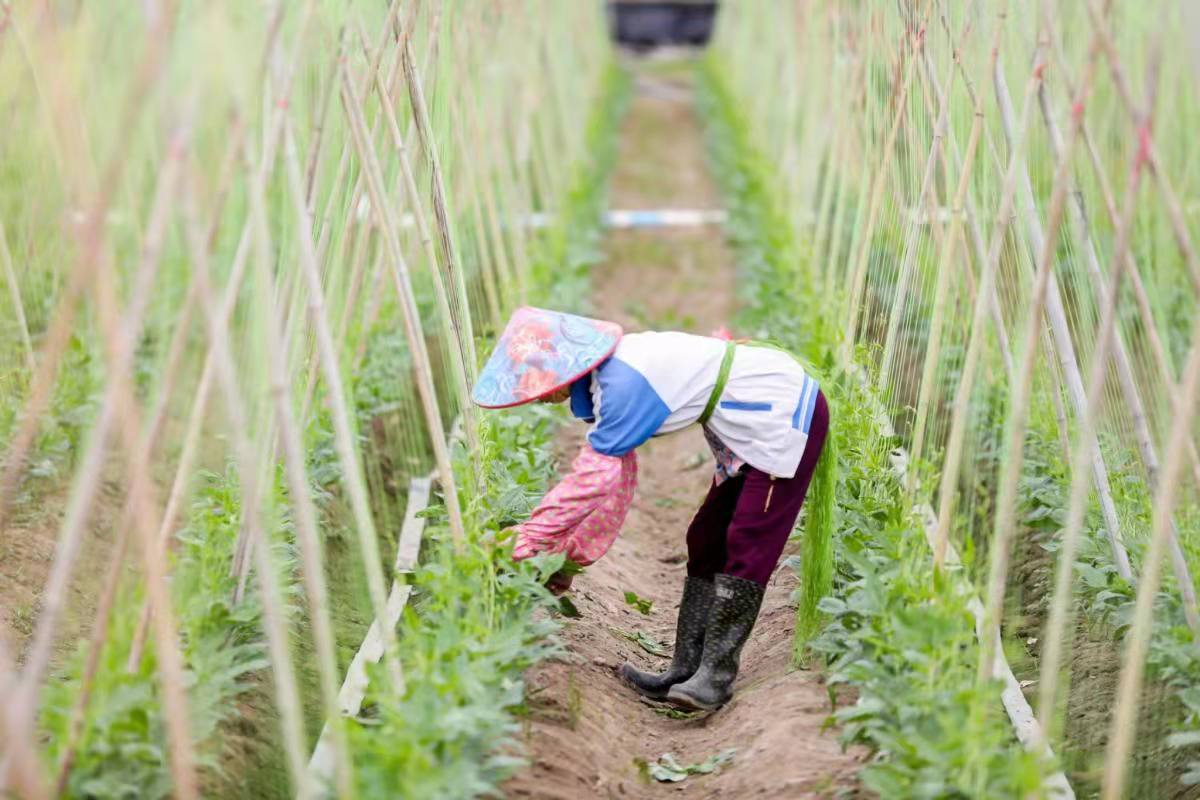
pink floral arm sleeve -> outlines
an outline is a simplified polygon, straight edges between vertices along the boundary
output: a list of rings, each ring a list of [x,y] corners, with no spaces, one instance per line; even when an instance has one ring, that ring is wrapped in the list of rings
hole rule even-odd
[[[619,457],[599,454],[586,443],[572,465],[572,470],[547,494],[528,520],[519,526],[513,557],[519,560],[541,553],[563,552],[574,561],[585,566],[594,562],[607,551],[618,534],[632,500],[637,479],[637,461],[633,451]]]

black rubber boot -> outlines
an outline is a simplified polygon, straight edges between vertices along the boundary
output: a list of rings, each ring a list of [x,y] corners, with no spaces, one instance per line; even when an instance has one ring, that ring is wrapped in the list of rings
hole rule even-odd
[[[725,704],[732,696],[732,687],[738,671],[740,653],[754,626],[764,595],[765,588],[753,581],[719,573],[714,582],[715,599],[709,616],[699,668],[689,679],[670,688],[666,699],[676,705],[689,709],[714,710]]]
[[[710,579],[688,576],[685,583],[678,616],[673,660],[665,672],[655,674],[638,670],[628,662],[622,665],[620,672],[621,677],[643,695],[655,699],[664,699],[671,686],[692,676],[698,667],[703,647],[705,630],[714,597],[714,582]]]

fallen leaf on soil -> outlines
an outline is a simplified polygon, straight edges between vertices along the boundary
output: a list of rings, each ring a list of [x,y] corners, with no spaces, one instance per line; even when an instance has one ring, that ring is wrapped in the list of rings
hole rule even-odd
[[[668,706],[654,706],[653,711],[658,714],[665,716],[671,719],[684,720],[693,718],[703,713],[702,711],[690,711]]]
[[[645,651],[653,655],[663,657],[667,657],[669,653],[665,646],[657,640],[641,631],[631,632],[616,627],[610,626],[609,630],[616,636],[627,639],[635,643]]]
[[[572,600],[566,596],[561,596],[559,599],[559,611],[564,617],[573,618],[580,618],[582,615]]]
[[[711,774],[732,760],[736,751],[733,747],[713,755],[698,764],[680,765],[672,753],[665,753],[654,762],[648,762],[644,759],[635,759],[639,775],[647,779],[652,778],[660,782],[681,782],[693,774]]]
[[[635,591],[625,590],[624,595],[625,603],[633,607],[643,615],[649,615],[653,605],[652,601],[642,598]]]

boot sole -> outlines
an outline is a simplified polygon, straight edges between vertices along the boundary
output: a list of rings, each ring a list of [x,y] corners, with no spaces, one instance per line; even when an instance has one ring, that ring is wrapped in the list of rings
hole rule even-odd
[[[728,702],[727,700],[716,704],[707,704],[681,691],[676,691],[674,687],[666,694],[665,700],[670,703],[680,708],[695,711],[716,711]]]

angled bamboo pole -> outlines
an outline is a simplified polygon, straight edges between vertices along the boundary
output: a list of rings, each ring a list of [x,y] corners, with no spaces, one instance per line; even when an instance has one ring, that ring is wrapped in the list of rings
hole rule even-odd
[[[0,222],[0,268],[3,268],[11,303],[22,345],[26,368],[32,376],[37,368],[19,285],[15,272],[2,220]]]
[[[9,717],[5,714],[0,714],[0,740],[6,744],[0,767],[0,792],[15,791],[15,796],[29,800],[43,800],[52,796],[34,744],[36,740],[17,735],[9,726]],[[10,655],[4,637],[0,633],[0,704],[7,708],[17,701],[17,670]]]
[[[400,131],[395,109],[381,73],[376,71],[372,77],[377,86],[377,94],[381,101],[383,116],[399,161],[405,190],[410,200],[413,216],[432,280],[445,334],[448,340],[455,343],[451,348],[451,370],[457,399],[461,408],[473,407],[468,386],[469,369],[464,361],[466,356],[458,340],[461,335],[472,335],[469,325],[469,306],[465,296],[465,282],[459,300],[466,311],[468,326],[465,330],[459,325],[447,287],[447,279],[442,273],[430,230],[422,206],[421,199],[403,136]],[[478,460],[477,424],[465,424],[477,470],[481,469]],[[432,133],[421,133],[428,124],[416,111],[416,104],[413,100],[413,116],[419,140]],[[449,237],[448,228],[440,236],[442,257],[449,265],[452,251],[446,241]],[[433,200],[436,217],[445,214],[445,208],[439,215],[437,182],[441,178],[435,178]],[[452,281],[457,273],[458,281],[462,279],[461,263],[447,270]],[[365,48],[365,33],[360,20],[357,27],[360,44]],[[408,63],[402,52],[397,57],[403,65]],[[436,147],[430,142],[422,147]],[[472,431],[477,437],[471,439]],[[469,414],[465,419],[474,419]]]
[[[910,223],[904,246],[902,262],[889,315],[879,376],[880,383],[885,382],[891,371],[902,313],[916,263],[920,223],[915,218]],[[955,65],[952,59],[948,69],[946,88],[939,101],[940,107],[934,130],[932,143],[928,152],[920,188],[912,206],[916,214],[926,202],[933,183],[939,156],[941,152],[949,121],[950,97],[952,93]],[[969,21],[964,26],[958,46],[962,46],[970,32],[971,26]],[[923,58],[923,52],[913,54],[914,61]],[[924,43],[917,49],[924,51]]]
[[[116,430],[125,451],[128,472],[130,501],[136,510],[135,529],[139,540],[147,593],[154,613],[154,643],[158,666],[157,675],[163,695],[163,709],[173,787],[176,796],[189,799],[198,796],[197,765],[191,733],[183,657],[169,589],[166,560],[154,545],[154,534],[160,517],[149,469],[149,444],[142,435],[140,403],[135,394],[132,379],[133,356],[145,306],[158,264],[156,259],[140,274],[128,310],[121,312],[113,283],[113,269],[106,246],[101,252],[95,274],[96,306],[110,366],[108,382],[115,403]]]
[[[880,164],[874,173],[873,185],[865,225],[857,229],[859,238],[854,249],[855,266],[852,272],[851,287],[847,300],[847,323],[841,358],[843,367],[849,364],[855,344],[860,306],[866,281],[866,276],[873,235],[882,203],[890,165],[896,149],[895,144],[903,119],[908,95],[915,72],[916,52],[922,45],[921,40],[924,35],[923,27],[919,33],[913,33],[905,37],[911,51],[910,56],[904,69],[904,76],[895,101],[895,112],[889,133],[884,143]]]
[[[1156,488],[1160,464],[1133,369],[1118,326],[1112,335],[1112,353],[1122,395],[1128,409],[1151,492]],[[1200,636],[1200,619],[1194,582],[1179,540],[1178,528],[1173,523],[1170,544],[1173,569],[1178,583],[1187,622],[1194,636]],[[1072,192],[1068,215],[1077,246],[1082,252],[1097,293],[1103,296],[1106,290],[1106,280],[1100,270],[1095,248],[1090,236],[1082,203],[1077,193]],[[1063,148],[1060,133],[1049,108],[1044,85],[1039,93],[1039,104],[1048,134],[1051,155],[1058,164],[1062,162]],[[1125,189],[1127,201],[1142,177],[1143,158],[1136,159],[1136,179]],[[1132,258],[1132,249],[1127,241],[1124,247],[1118,247],[1116,251],[1129,262],[1128,267],[1136,271]],[[1167,372],[1163,379],[1173,406],[1174,402],[1173,381]],[[1139,135],[1148,135],[1151,127],[1149,118],[1138,124]],[[1189,436],[1186,444],[1189,455],[1195,459],[1196,451],[1194,442]],[[1117,221],[1118,234],[1126,224],[1122,216]],[[1085,395],[1097,402],[1100,395],[1098,391]],[[1119,273],[1122,277],[1130,273],[1131,269],[1122,269]],[[1193,459],[1193,468],[1200,467]],[[1154,63],[1152,73],[1158,70]],[[1081,135],[1083,122],[1079,121]]]
[[[934,304],[930,326],[929,339],[923,362],[911,452],[913,464],[922,459],[926,429],[941,350],[942,329],[944,324],[949,286],[961,224],[965,198],[969,188],[976,150],[982,130],[983,110],[976,104],[970,133],[951,209],[951,220],[946,239],[940,254]],[[909,470],[909,491],[914,491],[917,469]],[[963,269],[969,273],[971,268],[964,258]]]
[[[430,174],[433,205],[445,270],[455,291],[456,315],[453,319],[457,334],[457,344],[460,351],[464,381],[474,382],[477,365],[473,330],[463,268],[455,249],[442,171],[426,104],[420,69],[413,54],[410,40],[406,39],[401,46],[401,58],[417,132]],[[477,415],[469,398],[461,407],[468,444],[477,460],[478,446]]]
[[[1055,344],[1054,354],[1063,369],[1069,395],[1078,417],[1085,415],[1088,403],[1075,349],[1063,306],[1057,280],[1051,265],[1046,278],[1045,296],[1035,300],[1039,318],[1044,304]],[[1067,189],[1065,185],[1052,192],[1045,230],[1038,215],[1028,168],[1023,168],[1019,183],[1023,200],[1024,222],[1032,250],[1038,257],[1036,283],[1039,279],[1043,259],[1052,259],[1054,247],[1064,211]],[[1133,581],[1133,571],[1121,534],[1122,527],[1112,495],[1107,467],[1099,443],[1095,441],[1090,465],[1106,526],[1106,533],[1115,564],[1121,577],[1128,581]],[[994,73],[994,84],[1001,121],[1006,137],[1011,138],[1012,113],[1007,86],[1002,70],[998,66]],[[1078,120],[1073,120],[1068,139],[1064,144],[1055,174],[1069,184],[1069,167],[1074,146],[1079,137]],[[1094,48],[1075,96],[1076,106],[1085,105],[1090,92],[1095,66]]]
[[[1055,172],[1045,231],[1027,314],[1023,356],[1010,395],[1005,447],[997,494],[993,533],[989,553],[990,564],[986,602],[986,625],[998,627],[1003,603],[1012,543],[1016,531],[1017,494],[1024,453],[1024,444],[1037,348],[1035,344],[1043,325],[1043,312],[1052,279],[1055,250],[1070,180],[1069,166],[1073,149],[1079,137],[1078,121],[1072,124],[1063,152],[1063,159]],[[1077,104],[1087,104],[1096,65],[1096,49],[1092,46],[1075,99]],[[990,658],[995,644],[989,637],[982,645],[983,660]],[[993,68],[996,86],[1000,86],[1003,79],[1001,63],[997,58]],[[1045,66],[1045,54],[1039,46],[1036,69],[1038,77]],[[1022,122],[1023,130],[1028,124],[1030,98],[1026,95]],[[1122,548],[1114,546],[1114,557],[1125,556],[1125,568],[1128,569],[1128,559]],[[986,672],[981,665],[978,677],[980,683],[988,679]],[[1028,188],[1027,172],[1022,166],[1023,187]],[[1119,545],[1119,540],[1114,530],[1110,535],[1110,541]],[[1002,105],[1001,91],[997,88],[998,99]],[[1098,444],[1092,449],[1098,453]]]
[[[183,191],[186,238],[200,299],[216,384],[221,393],[239,472],[243,499],[243,526],[248,532],[250,556],[254,559],[263,619],[273,671],[273,680],[289,777],[299,797],[312,797],[314,792],[304,771],[304,759],[302,706],[290,651],[290,643],[284,603],[276,578],[276,570],[262,520],[258,485],[261,471],[257,465],[243,391],[240,387],[228,335],[211,282],[208,255],[199,236],[193,189]],[[152,613],[152,619],[157,620],[159,613]]]
[[[1146,131],[1142,140],[1146,161],[1155,180],[1166,209],[1169,222],[1196,292],[1200,294],[1200,260],[1192,243],[1185,214],[1168,172],[1164,168],[1158,155],[1152,132]],[[1134,98],[1102,10],[1095,0],[1086,0],[1085,6],[1101,49],[1105,55],[1113,85],[1127,112],[1135,118],[1140,111]]]
[[[1099,401],[1107,372],[1109,358],[1117,348],[1117,323],[1118,303],[1127,263],[1126,255],[1131,243],[1139,190],[1145,163],[1143,158],[1135,157],[1131,164],[1126,185],[1125,200],[1112,254],[1109,280],[1098,287],[1104,291],[1102,314],[1093,354],[1087,394],[1091,400],[1080,422],[1071,464],[1071,482],[1066,523],[1060,538],[1060,550],[1057,556],[1054,589],[1042,650],[1038,714],[1043,727],[1047,729],[1055,709],[1055,699],[1063,642],[1068,627],[1072,585],[1076,566],[1075,558],[1083,528],[1090,485],[1084,476],[1102,405]],[[1147,114],[1136,124],[1147,127],[1151,124],[1151,116]],[[1148,101],[1147,108],[1152,109],[1154,104]]]
[[[129,534],[136,522],[134,518],[137,510],[131,494],[126,499],[109,558],[109,562],[90,628],[88,649],[75,698],[69,717],[67,736],[57,764],[56,795],[65,793],[78,739],[82,734],[87,709],[90,703],[94,680],[108,636],[110,617],[125,562]],[[153,268],[159,261],[173,210],[182,161],[188,147],[189,125],[181,124],[170,137],[166,158],[160,168],[160,177],[148,217],[142,251],[142,271]],[[161,419],[156,413],[142,435],[142,447],[152,453]],[[162,394],[169,394],[175,371],[169,369],[164,376]]]
[[[284,160],[290,197],[294,206],[300,255],[300,269],[307,286],[308,320],[314,329],[323,375],[327,385],[336,448],[355,523],[373,608],[378,616],[386,610],[386,592],[378,540],[357,448],[336,346],[332,338],[325,312],[324,292],[304,200],[303,179],[293,133],[289,121],[284,118]],[[393,689],[402,692],[403,682],[394,630],[384,632],[385,653],[384,661]]]
[[[1131,248],[1126,257],[1129,261],[1128,274],[1145,336],[1168,398],[1168,409],[1172,409],[1177,405],[1175,371],[1170,354],[1164,346],[1134,252]],[[1086,123],[1081,121],[1081,131],[1093,172],[1102,196],[1108,220],[1114,226],[1118,225],[1119,215],[1112,187]],[[1089,271],[1095,264],[1095,252],[1091,242],[1087,216],[1079,199],[1075,197],[1077,224],[1088,248],[1086,252]],[[1059,37],[1052,37],[1053,52],[1067,91],[1074,91]],[[1200,457],[1194,440],[1190,438],[1186,444],[1193,478],[1196,486],[1200,487]],[[1043,92],[1043,112],[1051,139],[1051,144],[1056,147],[1058,134],[1048,96]],[[1149,462],[1145,461],[1146,451],[1143,447],[1144,462],[1152,482],[1158,469],[1158,458],[1152,455]],[[1118,361],[1123,393],[1133,394],[1127,386],[1126,368]],[[1119,340],[1118,360],[1122,358],[1123,343]],[[1139,432],[1139,446],[1146,434]],[[1123,359],[1128,362],[1130,358],[1126,354]],[[1148,440],[1153,447],[1153,441],[1151,436]]]
[[[368,138],[360,99],[349,74],[343,69],[342,82],[342,101],[367,181],[370,196],[384,223],[381,227],[387,252],[388,266],[401,302],[407,339],[413,359],[420,397],[444,493],[452,537],[460,548],[464,543],[465,535],[450,456],[440,432],[444,430],[419,313],[411,285],[408,268],[399,243],[394,214],[384,192],[382,176],[376,155]],[[394,638],[394,631],[385,635],[385,644],[389,637]]]
[[[24,667],[18,699],[9,709],[9,729],[31,735],[43,678],[49,664],[55,633],[64,608],[68,588],[107,457],[110,437],[136,417],[136,405],[130,405],[132,394],[127,385],[137,338],[159,264],[158,251],[139,263],[129,307],[121,314],[123,325],[112,324],[105,332],[109,358],[109,373],[99,411],[86,440],[76,478],[73,482],[54,560],[43,590],[43,607]],[[160,656],[168,649],[162,671],[167,706],[180,715],[186,727],[186,701],[182,695],[182,663],[174,638],[174,621],[170,620],[156,631]],[[97,238],[81,243],[87,256],[82,256],[74,271],[94,273],[102,300],[111,290],[111,277],[102,273],[109,262],[102,228],[87,227]],[[195,792],[190,742],[183,742],[179,725],[170,724],[173,772],[181,793]],[[133,477],[129,503],[138,511],[138,530],[154,513],[146,511],[149,502],[143,471],[146,463],[133,463],[141,444],[126,441]],[[177,169],[167,168],[158,173],[156,196],[162,199],[177,175]],[[147,554],[147,581],[165,579],[161,560]],[[148,591],[148,601],[161,606],[170,601],[163,585]],[[115,319],[118,315],[114,309],[105,309]],[[92,270],[85,270],[85,261],[92,262]]]
[[[11,503],[14,499],[26,458],[46,411],[61,361],[71,337],[80,302],[96,268],[98,257],[98,243],[104,235],[103,227],[129,160],[129,150],[134,137],[118,137],[116,147],[104,167],[98,190],[88,199],[78,240],[82,243],[82,251],[76,267],[70,271],[67,283],[56,305],[31,382],[30,390],[15,433],[5,454],[3,472],[0,476],[0,529],[4,528]],[[157,16],[155,25],[148,27],[143,54],[117,113],[118,130],[133,130],[153,89],[163,75],[175,19],[175,2],[168,0],[166,10]],[[56,98],[50,101],[52,108],[77,107],[76,99],[62,96],[66,89],[56,85]]]
[[[279,328],[280,314],[273,297],[272,252],[265,197],[265,169],[254,170],[248,157],[246,168],[251,177],[249,190],[252,221],[256,230],[256,286],[266,318],[264,322],[270,390],[279,431],[279,448],[282,453],[303,568],[302,573],[317,658],[320,688],[327,718],[330,720],[337,792],[341,798],[353,797],[353,774],[344,725],[337,714],[339,674],[335,653],[336,643],[329,614],[329,602],[316,509],[312,499],[304,446],[292,403],[286,343]],[[289,135],[286,139],[291,177],[295,181],[294,143]]]
[[[1155,494],[1151,537],[1142,565],[1133,618],[1129,632],[1109,734],[1102,788],[1103,800],[1116,800],[1125,795],[1125,776],[1138,721],[1138,702],[1152,630],[1155,599],[1160,587],[1161,564],[1171,531],[1171,516],[1177,500],[1184,459],[1184,440],[1190,436],[1200,390],[1200,324],[1193,323],[1193,333],[1180,387],[1180,406],[1173,420],[1160,481]]]
[[[936,570],[944,567],[950,532],[956,501],[958,473],[964,444],[970,398],[984,336],[983,323],[988,307],[1013,206],[1018,173],[1023,167],[1026,134],[1032,97],[1041,78],[1039,71],[1032,71],[1027,82],[1020,123],[1015,132],[1015,139],[1004,176],[1000,203],[993,228],[987,258],[983,264],[969,331],[968,345],[952,407],[951,427],[943,464],[939,495],[938,522],[935,540],[934,561]],[[992,69],[999,62],[999,27],[992,51]],[[981,658],[980,665],[991,663]]]

